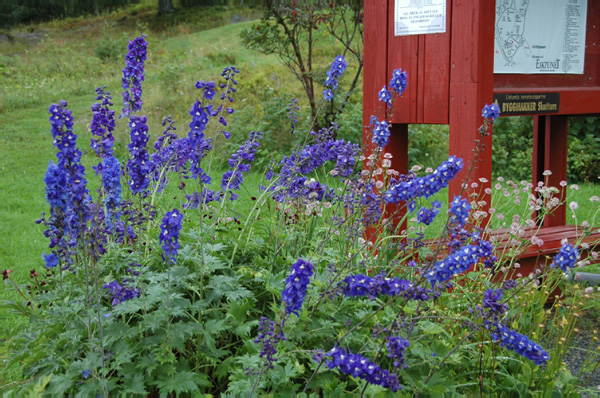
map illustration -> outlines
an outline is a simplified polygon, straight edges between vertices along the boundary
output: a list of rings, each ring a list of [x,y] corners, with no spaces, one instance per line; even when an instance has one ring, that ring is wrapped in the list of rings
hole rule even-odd
[[[496,27],[495,25],[497,46],[506,62],[506,66],[511,66],[515,65],[513,58],[521,48],[528,57],[531,53],[530,47],[524,36],[526,17],[527,11],[529,4],[529,0],[498,0],[496,7]]]

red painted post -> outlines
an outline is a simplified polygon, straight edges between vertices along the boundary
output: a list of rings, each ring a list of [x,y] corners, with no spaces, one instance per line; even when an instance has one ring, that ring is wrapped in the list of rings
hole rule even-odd
[[[554,116],[546,115],[534,116],[533,146],[534,144],[533,156],[532,181],[535,186],[538,181],[544,181],[546,185],[555,187],[560,190],[558,196],[561,200],[565,199],[566,191],[566,187],[560,187],[560,181],[567,181],[567,147],[568,125],[568,117],[560,115]],[[562,205],[554,210],[552,215],[547,215],[543,221],[542,226],[546,227],[557,226],[566,224],[566,205]],[[547,170],[553,174],[547,176],[542,175]]]
[[[449,192],[450,199],[461,192],[463,183],[467,176],[469,167],[473,164],[473,168],[470,172],[470,181],[474,181],[484,188],[491,186],[492,165],[491,134],[482,140],[484,151],[480,153],[475,163],[474,149],[476,140],[480,139],[478,129],[482,123],[481,111],[484,105],[493,103],[493,78],[494,32],[495,8],[490,5],[488,0],[471,0],[469,1],[454,1],[452,8],[452,35],[450,55],[451,67],[450,75],[449,144],[450,153],[464,159],[465,166],[462,172],[450,183]],[[487,183],[481,184],[479,178],[485,178]]]

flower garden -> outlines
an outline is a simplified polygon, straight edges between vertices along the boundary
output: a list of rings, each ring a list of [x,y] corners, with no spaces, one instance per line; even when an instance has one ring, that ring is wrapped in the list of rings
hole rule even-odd
[[[519,252],[535,241],[520,236],[564,201],[555,187],[499,180],[493,184],[503,200],[493,199],[491,190],[455,197],[446,208],[438,199],[439,194],[460,171],[474,166],[453,155],[431,170],[415,167],[405,176],[395,171],[386,147],[389,140],[389,114],[372,115],[365,147],[338,137],[336,123],[306,134],[288,154],[255,170],[264,133],[253,130],[242,145],[229,155],[225,172],[217,167],[219,151],[237,133],[228,129],[236,114],[238,81],[244,73],[233,66],[223,69],[220,81],[198,81],[182,121],[165,118],[156,140],[150,143],[148,121],[144,114],[145,64],[150,49],[144,35],[129,41],[122,78],[122,95],[112,96],[104,86],[96,88],[96,102],[91,105],[90,146],[82,149],[73,128],[74,118],[68,99],[49,105],[47,145],[57,154],[43,178],[48,211],[39,218],[47,244],[43,267],[31,271],[30,283],[25,287],[14,281],[11,269],[3,269],[4,284],[18,293],[18,299],[4,305],[27,319],[27,326],[11,337],[11,362],[22,364],[25,380],[10,389],[15,396],[34,394],[86,396],[97,395],[183,396],[201,394],[256,396],[289,392],[303,396],[330,395],[472,394],[567,395],[580,392],[583,374],[572,374],[562,363],[580,316],[598,296],[598,291],[565,281],[589,257],[596,260],[593,244],[564,243],[557,254],[541,260],[541,270],[512,279],[519,270]],[[487,200],[497,212],[504,205],[512,208],[511,245],[500,247],[489,234],[494,222],[482,209]],[[344,56],[337,56],[326,73],[323,104],[336,99],[339,80],[348,66]],[[379,92],[379,100],[390,105],[407,90],[405,69],[396,69],[390,82]],[[116,121],[127,120],[127,157],[117,158],[115,149]],[[486,135],[500,114],[495,104],[483,107],[481,135]],[[593,342],[585,359],[587,371],[597,369],[600,357]],[[599,227],[592,218],[581,224],[582,240]],[[91,169],[82,165],[83,152],[93,152],[97,159]],[[595,216],[599,212],[597,195],[588,200]],[[426,235],[425,228],[436,222],[440,227]],[[477,187],[478,181],[464,181],[465,187]]]

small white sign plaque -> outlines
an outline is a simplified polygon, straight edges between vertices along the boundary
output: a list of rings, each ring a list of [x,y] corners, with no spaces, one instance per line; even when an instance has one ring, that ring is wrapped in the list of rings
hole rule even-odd
[[[395,0],[394,24],[395,26],[395,36],[401,36],[421,34],[442,33],[446,32],[446,0]]]

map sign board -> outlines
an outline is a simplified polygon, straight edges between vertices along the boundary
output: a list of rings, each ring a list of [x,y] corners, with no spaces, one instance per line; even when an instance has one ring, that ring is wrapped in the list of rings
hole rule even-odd
[[[394,21],[394,26],[395,36],[401,36],[422,34],[441,33],[446,32],[446,0],[395,0]]]
[[[494,68],[494,73],[523,74],[584,74],[584,67],[585,42],[587,11],[587,0],[496,0]]]

